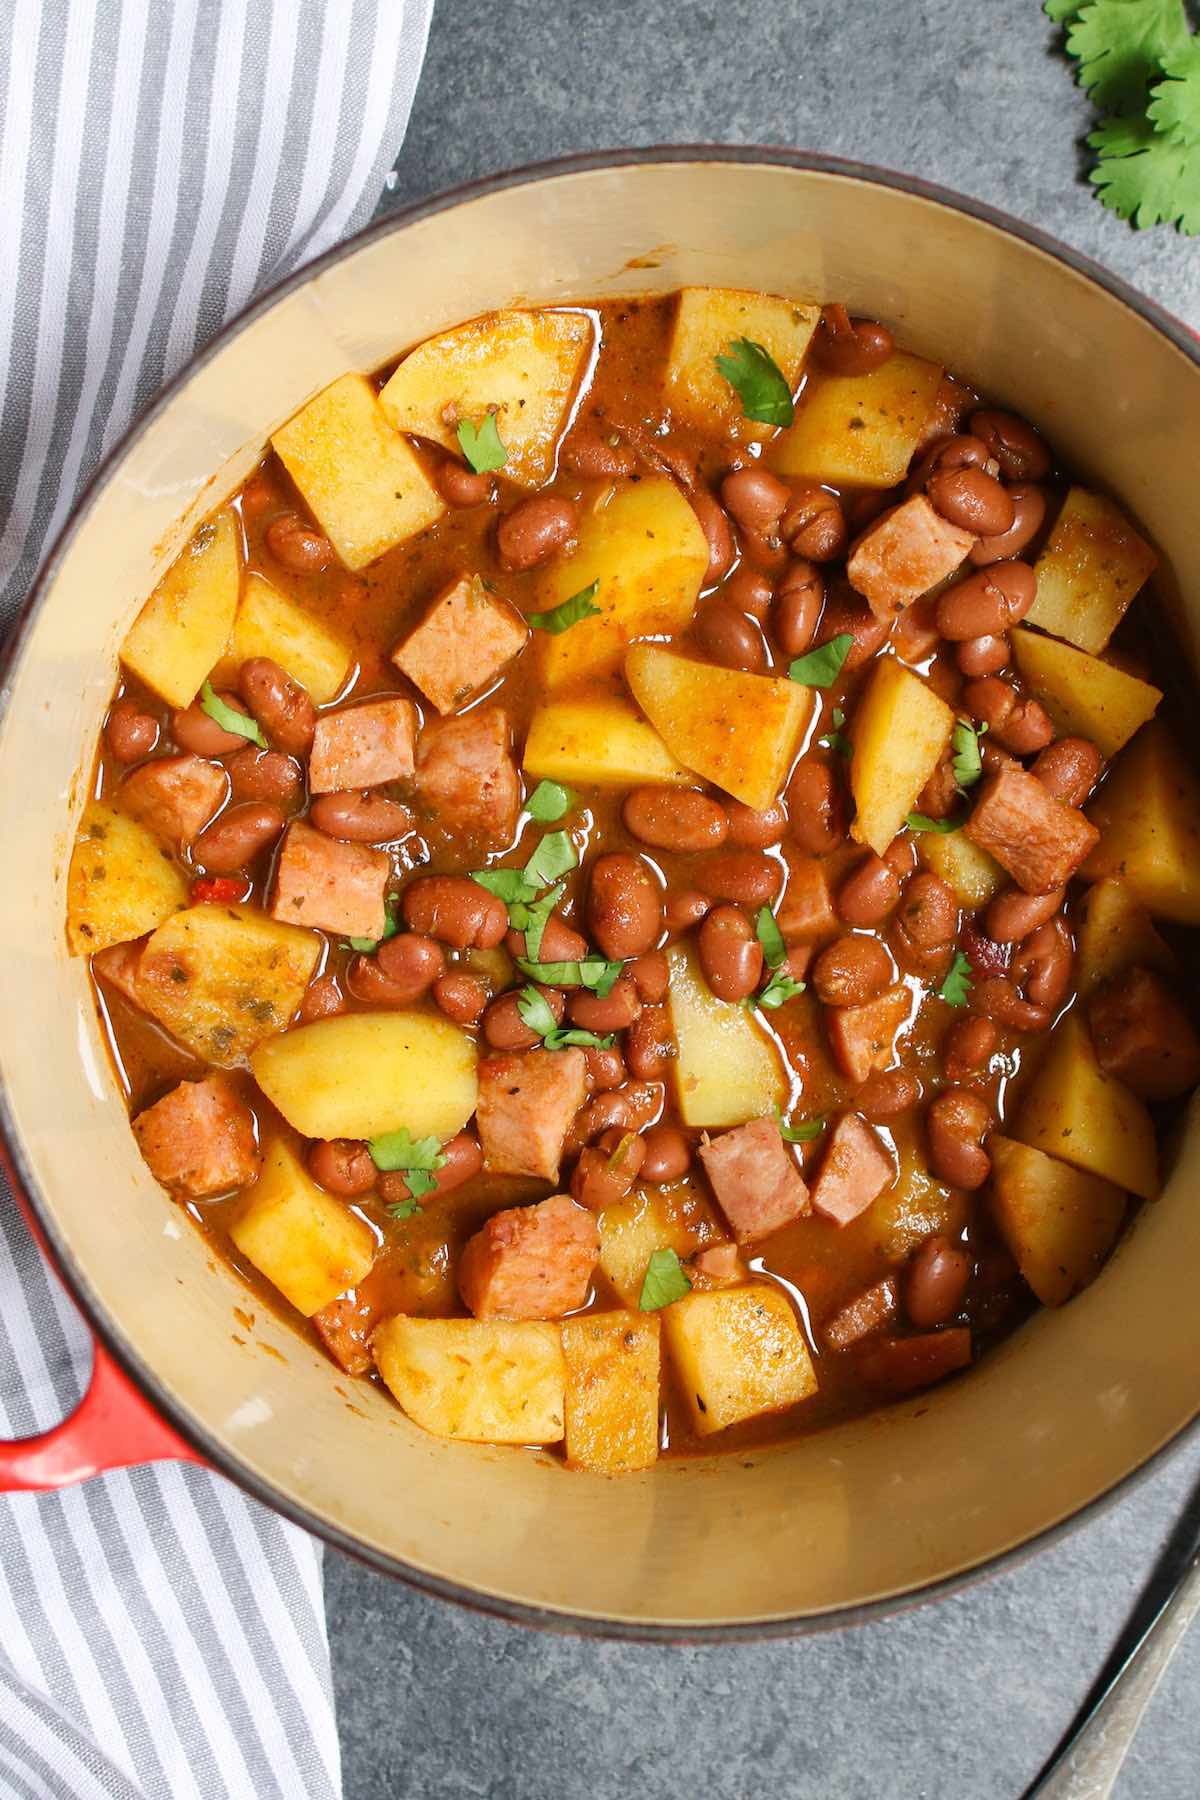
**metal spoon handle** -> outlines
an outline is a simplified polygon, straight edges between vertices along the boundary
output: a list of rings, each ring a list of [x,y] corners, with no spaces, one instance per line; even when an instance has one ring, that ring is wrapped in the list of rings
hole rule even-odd
[[[1083,1721],[1028,1794],[1025,1800],[1108,1800],[1146,1708],[1188,1628],[1200,1608],[1200,1552],[1191,1559],[1152,1622]]]

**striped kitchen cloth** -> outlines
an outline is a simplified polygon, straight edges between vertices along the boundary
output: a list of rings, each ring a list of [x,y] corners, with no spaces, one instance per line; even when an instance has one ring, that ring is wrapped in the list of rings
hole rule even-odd
[[[425,47],[432,0],[5,0],[0,6],[0,209],[9,242],[0,283],[0,624],[9,621],[88,473],[167,378],[259,289],[330,246],[369,217],[405,129]],[[0,1797],[35,1800],[304,1800],[341,1791],[318,1545],[214,1475],[190,1465],[158,1465],[108,1475],[60,1495],[0,1498]],[[9,1194],[0,1187],[0,1433],[18,1437],[46,1428],[73,1405],[88,1377],[89,1337],[29,1239]]]

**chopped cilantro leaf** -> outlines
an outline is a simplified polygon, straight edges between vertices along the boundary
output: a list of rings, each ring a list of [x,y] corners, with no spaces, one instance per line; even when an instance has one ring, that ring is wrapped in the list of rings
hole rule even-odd
[[[907,815],[905,822],[908,828],[917,833],[925,833],[947,834],[959,830],[965,822],[965,815],[937,820],[920,813],[914,812]]]
[[[386,1209],[390,1216],[399,1221],[403,1221],[416,1214],[422,1213],[423,1209],[411,1194],[408,1198],[389,1204]]]
[[[853,634],[846,633],[835,636],[825,644],[792,661],[789,666],[789,678],[801,685],[824,689],[832,685],[839,675],[854,642]]]
[[[937,995],[953,1007],[961,1008],[966,1006],[973,986],[970,963],[967,957],[960,951],[955,954],[949,970],[937,991]]]
[[[517,965],[523,973],[542,985],[557,987],[585,987],[602,998],[608,996],[625,966],[622,961],[608,961],[602,958],[590,958],[574,961],[543,963],[524,958],[517,958]]]
[[[780,1133],[785,1141],[791,1143],[805,1143],[813,1141],[827,1129],[827,1120],[823,1117],[818,1117],[791,1124],[780,1120]]]
[[[542,779],[526,801],[526,808],[532,818],[539,823],[555,822],[566,814],[572,805],[572,796],[569,790],[557,782]]]
[[[437,1138],[432,1136],[413,1140],[405,1127],[396,1131],[368,1140],[368,1148],[376,1167],[382,1171],[403,1173],[411,1198],[388,1208],[394,1218],[406,1218],[419,1209],[416,1205],[416,1197],[436,1190],[437,1184],[434,1172],[444,1167],[447,1159]]]
[[[764,1007],[770,1010],[775,1010],[805,991],[806,984],[777,971],[773,973],[765,987],[757,994],[753,996],[747,1004],[754,1007]]]
[[[467,418],[457,423],[456,434],[459,444],[472,470],[478,473],[492,472],[504,466],[507,460],[507,451],[500,437],[495,413],[489,411],[477,426]]]
[[[545,834],[526,864],[523,873],[526,881],[536,889],[541,889],[578,866],[578,853],[568,833],[561,831]]]
[[[794,408],[791,391],[784,376],[766,348],[753,340],[744,337],[730,341],[725,352],[714,359],[718,372],[735,390],[741,400],[743,415],[746,419],[778,426],[788,426],[793,422]]]
[[[523,1021],[542,1041],[544,1048],[553,1051],[571,1046],[609,1048],[615,1040],[613,1035],[602,1037],[593,1032],[571,1028],[560,1028],[548,1003],[535,987],[529,986],[522,990],[517,1003],[518,1013]]]
[[[511,908],[520,903],[535,900],[539,888],[530,881],[522,871],[509,868],[471,871],[471,879],[490,893],[501,899]]]
[[[205,680],[201,691],[200,702],[201,710],[223,730],[248,740],[264,750],[268,747],[266,739],[257,721],[250,716],[230,706],[215,693],[209,680]]]
[[[510,909],[510,922],[515,928],[524,932],[527,957],[535,961],[540,954],[545,929],[564,892],[564,884],[559,883],[533,903]],[[519,912],[520,918],[513,916]]]
[[[525,621],[531,628],[543,630],[553,635],[559,634],[575,624],[591,616],[598,616],[602,610],[593,603],[600,583],[596,580],[554,608],[547,611],[528,614]]]
[[[787,953],[786,945],[774,915],[770,907],[764,904],[757,913],[755,929],[757,939],[763,950],[765,963],[768,969],[775,969],[785,960]]]
[[[832,730],[818,739],[819,745],[843,756],[848,759],[853,756],[853,745],[840,729],[846,720],[842,709],[834,707],[832,714]]]
[[[661,1248],[654,1251],[649,1258],[639,1298],[639,1309],[648,1312],[658,1310],[684,1297],[691,1289],[692,1284],[673,1248]]]
[[[963,793],[978,782],[982,773],[982,763],[978,739],[988,730],[986,722],[976,728],[967,720],[959,718],[953,728],[951,741],[952,753],[952,769],[959,791]]]

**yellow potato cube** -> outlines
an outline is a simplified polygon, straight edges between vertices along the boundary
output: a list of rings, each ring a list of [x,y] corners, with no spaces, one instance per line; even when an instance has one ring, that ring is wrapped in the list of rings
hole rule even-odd
[[[992,1209],[1000,1230],[1025,1280],[1043,1305],[1060,1306],[1094,1278],[1117,1237],[1126,1211],[1126,1195],[1121,1187],[1047,1155],[1033,1147],[993,1134],[987,1141],[993,1164],[989,1190]]]
[[[633,783],[694,785],[694,776],[677,762],[655,731],[625,697],[602,687],[566,698],[542,702],[532,715],[523,755],[524,770],[531,779],[621,787]]]
[[[625,658],[625,676],[638,703],[677,760],[757,811],[772,805],[779,796],[813,706],[813,691],[789,680],[749,673],[697,661],[655,645],[638,645]]]
[[[1186,757],[1162,724],[1156,721],[1143,730],[1123,754],[1097,796],[1085,810],[1102,835],[1079,872],[1087,881],[1119,876],[1151,913],[1189,924],[1200,924],[1200,786]]]
[[[1097,1063],[1089,1034],[1078,1012],[1071,1012],[1056,1028],[1044,1060],[1035,1072],[1018,1109],[1013,1135],[1020,1141],[1149,1200],[1160,1191],[1154,1125],[1145,1104],[1123,1084],[1104,1075]]]
[[[92,801],[83,813],[72,854],[67,884],[67,926],[69,946],[73,955],[89,955],[113,945],[136,939],[188,904],[188,886],[170,853],[147,828],[101,802]]]
[[[437,1013],[378,1012],[336,1015],[293,1030],[261,1046],[252,1059],[253,1074],[266,1095],[294,1128],[306,1137],[367,1139],[406,1127],[414,1138],[432,1135],[446,1142],[464,1127],[476,1108],[476,1044],[468,1034]]]
[[[859,376],[837,376],[818,371],[811,372],[793,424],[772,445],[766,461],[781,474],[819,483],[892,487],[904,478],[937,394],[943,370],[935,363],[898,351],[878,368]]]
[[[635,1189],[623,1198],[610,1203],[596,1216],[601,1240],[599,1267],[625,1307],[638,1308],[646,1271],[651,1255],[658,1249],[673,1249],[682,1260],[698,1246],[697,1230],[682,1208],[657,1188]]]
[[[344,1203],[329,1196],[314,1183],[291,1147],[278,1138],[266,1145],[262,1173],[239,1207],[229,1233],[238,1250],[307,1318],[363,1279],[375,1258],[376,1240],[369,1226]]]
[[[777,1287],[756,1283],[730,1289],[692,1293],[663,1310],[663,1327],[668,1348],[697,1433],[707,1436],[750,1418],[792,1407],[817,1392],[818,1381],[794,1311]]]
[[[225,648],[238,602],[240,571],[239,531],[234,514],[226,509],[201,526],[161,580],[127,634],[119,652],[122,663],[173,707],[189,706]]]
[[[1016,663],[1022,677],[1045,706],[1060,736],[1081,736],[1093,742],[1107,760],[1113,758],[1154,713],[1163,696],[1160,690],[1128,673],[1061,640],[1019,627],[1010,634]]]
[[[727,1127],[772,1114],[786,1096],[784,1075],[777,1048],[748,1010],[736,1003],[719,1000],[711,993],[690,950],[682,943],[669,949],[670,983],[668,1000],[678,1053],[672,1066],[683,1123],[695,1127]]]
[[[956,714],[923,679],[892,656],[878,661],[862,699],[858,702],[850,726],[853,751],[849,781],[858,812],[850,830],[854,838],[882,855],[903,826],[949,743]]]
[[[680,291],[664,377],[664,392],[674,418],[711,432],[715,420],[721,420],[729,436],[742,440],[763,440],[771,435],[774,427],[743,418],[740,398],[716,367],[716,357],[728,353],[734,340],[746,338],[766,349],[794,392],[807,348],[820,317],[820,308],[766,293],[725,288],[691,287]]]
[[[566,1459],[571,1466],[613,1475],[648,1468],[657,1460],[659,1442],[660,1329],[658,1315],[629,1311],[585,1315],[564,1321],[561,1328],[566,1373],[565,1400]]]
[[[662,476],[614,487],[605,503],[583,513],[575,552],[554,559],[539,572],[532,611],[548,612],[597,582],[591,603],[600,610],[556,634],[539,629],[534,635],[538,665],[546,686],[552,689],[588,677],[607,676],[619,668],[627,646],[635,639],[681,632],[690,623],[709,560],[708,544],[695,513],[674,482]]]
[[[138,966],[137,983],[141,1004],[179,1041],[204,1060],[225,1068],[242,1065],[256,1045],[284,1030],[300,1004],[320,954],[320,938],[312,931],[270,920],[254,907],[204,903],[175,914],[156,930],[145,947]]]
[[[407,1415],[426,1431],[443,1438],[490,1443],[545,1444],[560,1441],[564,1434],[565,1366],[559,1327],[549,1322],[422,1318],[399,1315],[377,1327],[372,1346],[383,1380]]]
[[[409,443],[391,426],[366,378],[349,372],[321,391],[272,436],[272,445],[346,567],[356,570],[368,565],[388,550],[423,531],[447,510]]]
[[[1153,925],[1149,915],[1125,881],[1111,878],[1099,881],[1084,894],[1078,906],[1075,933],[1076,941],[1075,980],[1080,996],[1087,996],[1104,982],[1135,965],[1155,970],[1169,976],[1177,972],[1176,958]]]
[[[325,706],[337,696],[345,683],[353,661],[352,651],[342,640],[258,574],[248,575],[225,658],[231,678],[243,662],[255,657],[270,657],[306,688],[316,704]]]
[[[949,833],[922,833],[916,836],[918,855],[923,867],[936,874],[952,888],[961,906],[973,912],[983,907],[1009,882],[1006,873],[988,853],[972,843],[962,830]]]
[[[1027,621],[1093,655],[1103,650],[1124,613],[1157,564],[1156,553],[1110,500],[1079,487],[1071,488],[1048,539],[1036,563],[1037,593]]]
[[[868,1209],[844,1229],[848,1245],[867,1244],[894,1264],[903,1263],[914,1248],[927,1238],[938,1233],[957,1239],[970,1217],[970,1201],[964,1193],[937,1180],[930,1170],[922,1126],[910,1115],[889,1122],[889,1130],[897,1153],[898,1171],[896,1183],[881,1193]]]
[[[592,340],[592,323],[583,311],[512,311],[488,314],[424,342],[403,359],[380,393],[380,405],[395,429],[426,438],[461,456],[456,426],[463,419],[477,425],[488,413],[495,413],[498,433],[508,455],[502,471],[507,478],[537,488],[551,476],[555,447]]]

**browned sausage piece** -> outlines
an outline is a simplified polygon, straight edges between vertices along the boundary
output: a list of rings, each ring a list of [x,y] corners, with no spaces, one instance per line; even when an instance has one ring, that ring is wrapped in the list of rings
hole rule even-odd
[[[896,1172],[891,1155],[877,1133],[857,1113],[845,1113],[838,1120],[826,1139],[819,1168],[811,1189],[812,1209],[839,1226],[848,1224],[868,1208],[883,1191],[895,1182]]]
[[[863,1291],[839,1309],[823,1326],[822,1335],[827,1345],[834,1350],[843,1350],[871,1335],[897,1316],[899,1305],[897,1286],[894,1276],[888,1276]]]
[[[523,1174],[556,1182],[567,1134],[586,1097],[585,1062],[581,1049],[571,1048],[559,1051],[531,1050],[521,1053],[489,1056],[478,1067],[477,1126],[487,1169],[492,1173]]]
[[[494,1214],[462,1250],[459,1266],[459,1288],[466,1306],[478,1318],[547,1319],[560,1317],[584,1305],[599,1252],[599,1233],[593,1216],[565,1195],[555,1195],[535,1205],[516,1207]]]
[[[213,1072],[200,1081],[183,1081],[135,1118],[131,1124],[140,1151],[155,1179],[170,1189],[198,1198],[246,1186],[257,1178],[262,1164],[252,1114],[226,1075]]]
[[[893,1059],[896,1038],[908,1020],[912,1009],[912,998],[906,985],[898,984],[876,998],[858,1005],[832,1008],[823,1016],[834,1057],[842,1071],[856,1084],[864,1083],[873,1071],[885,1069]]]
[[[1184,1007],[1161,976],[1145,968],[1133,966],[1103,985],[1090,999],[1088,1018],[1099,1067],[1149,1101],[1164,1101],[1182,1095],[1200,1081],[1200,1040]]]
[[[1026,893],[1042,894],[1066,885],[1099,840],[1099,830],[1079,811],[1056,800],[1034,776],[1015,765],[987,778],[978,791],[979,798],[964,828],[968,839],[993,856]]]

